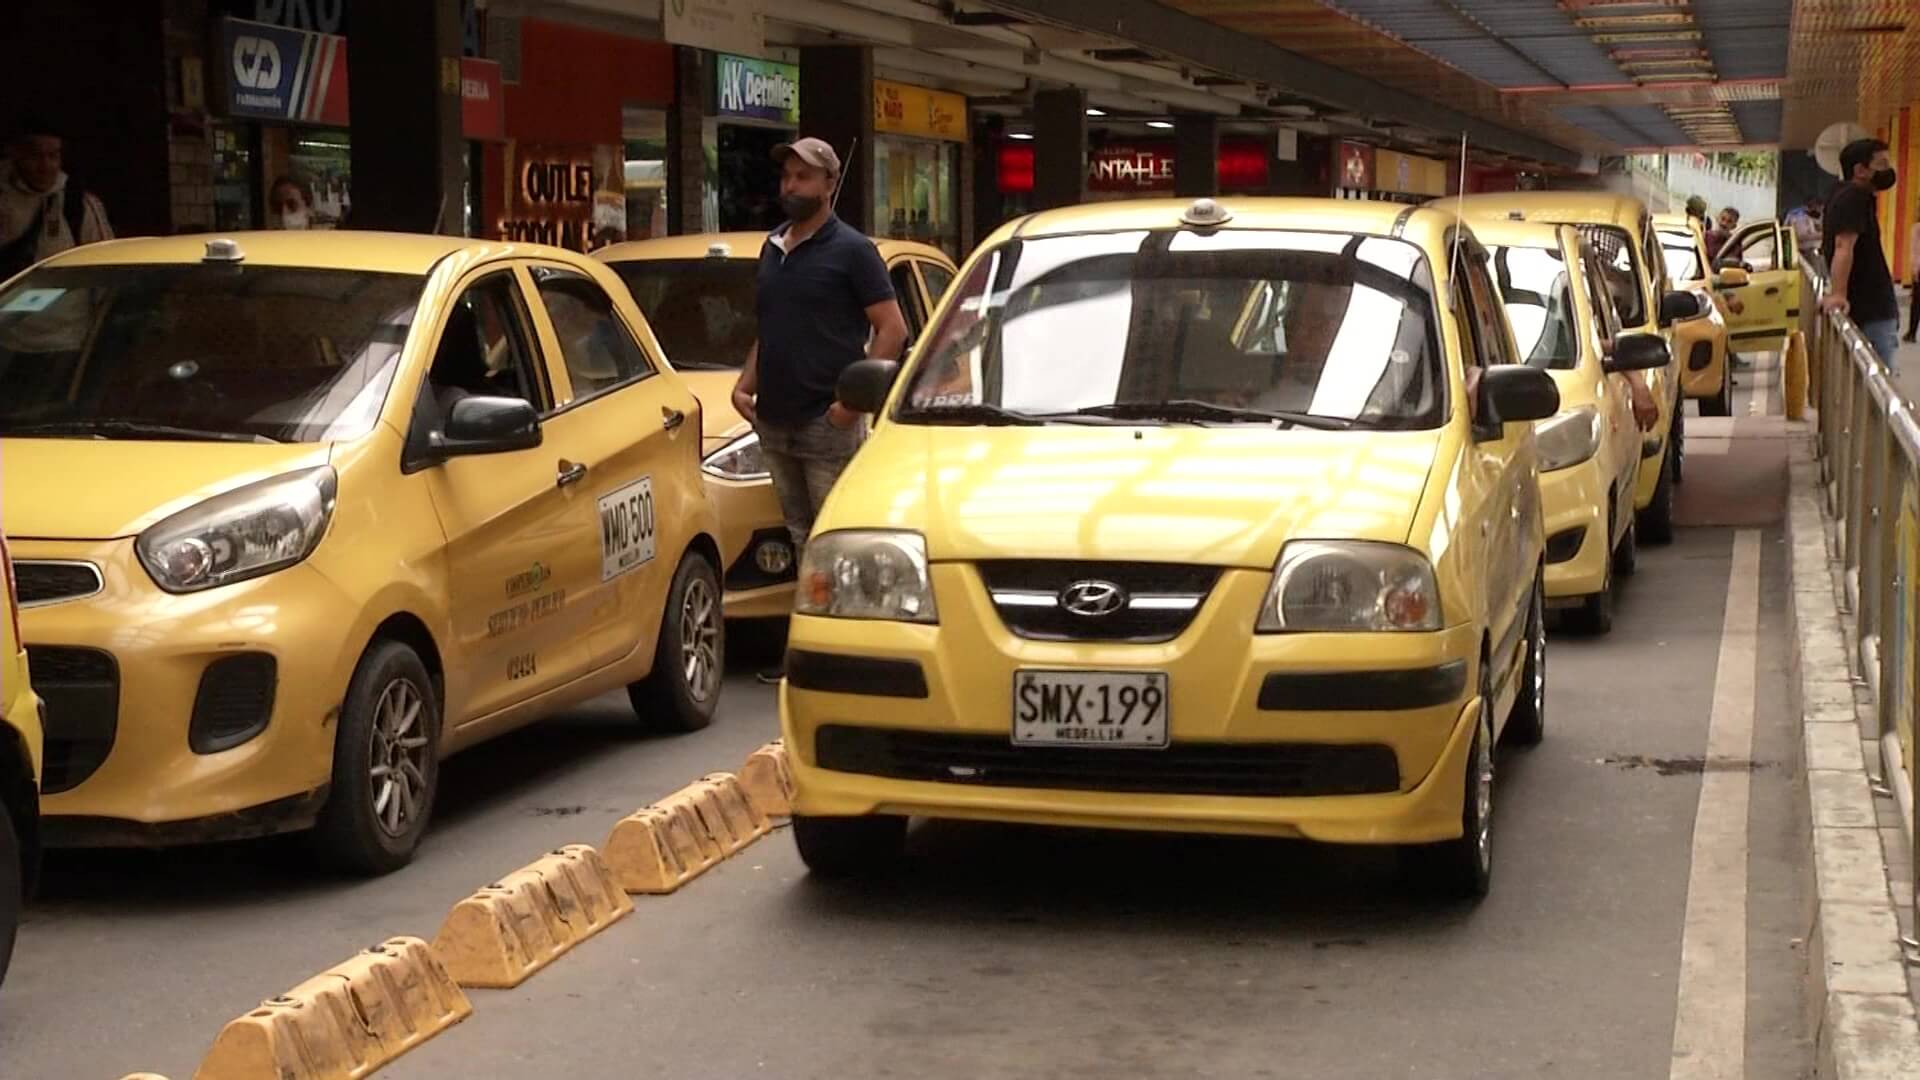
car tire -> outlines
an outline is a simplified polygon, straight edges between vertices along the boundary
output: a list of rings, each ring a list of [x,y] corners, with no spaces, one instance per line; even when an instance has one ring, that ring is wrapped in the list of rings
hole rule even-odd
[[[1685,462],[1685,400],[1677,401],[1673,420],[1671,440],[1671,466],[1672,482],[1676,486],[1683,483]]]
[[[4,982],[12,954],[24,900],[25,875],[23,866],[24,848],[8,808],[0,802],[0,983]]]
[[[1493,697],[1487,662],[1483,657],[1479,684],[1480,716],[1467,758],[1462,811],[1462,835],[1455,839],[1432,844],[1410,845],[1401,850],[1402,866],[1416,890],[1446,900],[1476,901],[1486,895],[1490,887],[1492,868],[1492,807],[1494,760],[1492,741]]]
[[[1702,399],[1701,410],[1703,416],[1716,417],[1728,417],[1732,415],[1733,397],[1732,371],[1734,354],[1728,353],[1723,365],[1723,376],[1721,385],[1717,394],[1710,398]]]
[[[812,874],[827,878],[853,877],[875,872],[898,860],[904,851],[908,825],[907,817],[892,815],[873,815],[850,817],[825,817],[794,815],[791,820],[796,846],[803,862]]]
[[[1637,571],[1638,531],[1637,521],[1630,521],[1626,532],[1613,554],[1613,570],[1615,578],[1625,578],[1633,576]]]
[[[1671,543],[1674,536],[1674,502],[1673,455],[1671,445],[1667,454],[1663,456],[1661,472],[1652,500],[1648,507],[1637,515],[1637,527],[1640,538],[1650,543],[1659,544]]]
[[[1614,617],[1614,591],[1612,574],[1610,570],[1606,585],[1598,592],[1581,597],[1578,606],[1566,610],[1563,614],[1563,624],[1567,629],[1584,636],[1595,637],[1604,636],[1612,631]]]
[[[629,698],[641,724],[651,730],[668,733],[688,733],[706,728],[713,720],[724,683],[726,640],[720,582],[711,562],[700,551],[688,551],[676,572],[663,615],[651,673],[642,681],[629,685]]]
[[[1547,639],[1545,624],[1544,576],[1537,576],[1528,610],[1526,636],[1526,657],[1523,663],[1519,691],[1503,735],[1505,743],[1518,746],[1536,746],[1543,740],[1545,732],[1546,703]]]
[[[416,651],[400,641],[375,641],[361,660],[350,683],[336,733],[331,789],[313,834],[320,852],[331,865],[355,875],[374,876],[394,871],[410,862],[428,825],[437,791],[440,758],[441,706],[435,682]]]

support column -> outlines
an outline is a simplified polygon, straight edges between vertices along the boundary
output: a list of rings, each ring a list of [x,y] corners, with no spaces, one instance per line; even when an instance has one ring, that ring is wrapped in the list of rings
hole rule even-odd
[[[801,48],[801,119],[799,135],[820,138],[832,145],[844,165],[836,214],[844,221],[862,232],[873,233],[874,119],[873,89],[874,71],[872,48],[864,46],[812,46]]]
[[[355,4],[352,45],[348,56],[352,128],[351,159],[354,199],[348,224],[352,228],[461,235],[466,146],[462,137],[459,63],[464,39],[459,0],[431,0],[427,2]]]
[[[1035,95],[1034,114],[1035,177],[1034,206],[1036,210],[1075,205],[1085,201],[1087,138],[1087,93],[1082,89],[1043,90]]]
[[[1217,116],[1210,114],[1178,114],[1175,118],[1175,149],[1174,180],[1176,196],[1189,198],[1210,197],[1219,195],[1219,125]]]
[[[1004,200],[999,189],[999,154],[1004,136],[1004,120],[997,114],[976,112],[972,132],[972,229],[961,236],[963,246],[969,251],[976,247],[1001,224],[1005,217]]]
[[[668,118],[669,173],[668,232],[673,235],[701,233],[718,224],[704,221],[706,153],[704,143],[705,99],[712,77],[705,55],[700,49],[680,46],[675,48],[676,100]]]
[[[0,140],[13,135],[12,127],[31,116],[58,129],[63,138],[64,166],[74,181],[102,200],[115,233],[124,236],[168,234],[173,227],[165,9],[160,0],[62,0],[62,2],[0,3]],[[179,185],[205,192],[211,204],[210,176],[182,172]]]

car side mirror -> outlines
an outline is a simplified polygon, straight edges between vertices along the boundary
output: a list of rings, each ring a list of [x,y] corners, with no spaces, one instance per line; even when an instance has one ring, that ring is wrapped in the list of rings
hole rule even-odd
[[[1743,261],[1736,257],[1725,257],[1717,260],[1716,265],[1717,269],[1726,270],[1735,269],[1746,271],[1749,269]]]
[[[1548,373],[1540,369],[1512,363],[1484,369],[1480,377],[1481,415],[1498,424],[1546,419],[1557,414],[1560,408],[1560,395],[1556,384]]]
[[[1690,291],[1672,291],[1663,295],[1659,310],[1659,326],[1666,327],[1677,321],[1684,321],[1702,317],[1705,313],[1699,295]]]
[[[863,359],[848,366],[839,377],[836,388],[836,395],[840,403],[856,412],[866,414],[879,414],[884,407],[900,368],[899,362],[879,359]]]
[[[471,456],[512,452],[540,447],[544,438],[534,405],[522,399],[502,397],[467,397],[454,402],[443,428],[432,435],[430,442],[431,450],[440,457]]]
[[[1735,288],[1744,287],[1750,284],[1750,277],[1746,270],[1740,266],[1723,267],[1719,274],[1717,282],[1718,286],[1724,288]]]
[[[1666,367],[1671,361],[1671,350],[1665,341],[1657,334],[1633,333],[1622,335],[1615,340],[1613,352],[1603,362],[1603,370],[1610,374],[1632,371],[1654,370]]]

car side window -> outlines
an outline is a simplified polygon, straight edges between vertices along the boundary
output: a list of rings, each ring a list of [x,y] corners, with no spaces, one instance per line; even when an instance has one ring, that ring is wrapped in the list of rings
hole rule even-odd
[[[570,404],[588,399],[653,373],[654,367],[617,314],[608,293],[588,277],[571,271],[541,268],[534,273],[538,291],[552,322],[574,392]]]
[[[1463,260],[1463,272],[1466,279],[1470,313],[1480,364],[1487,367],[1518,362],[1505,325],[1505,311],[1488,271],[1486,257],[1483,252],[1473,252]]]
[[[923,261],[918,264],[931,306],[937,307],[942,298],[953,282],[954,273],[941,264],[928,261]]]
[[[1753,272],[1765,272],[1777,269],[1779,248],[1776,230],[1770,227],[1761,227],[1753,230],[1743,236],[1740,241],[1738,256],[1743,263],[1751,267]]]
[[[1582,270],[1590,306],[1594,313],[1596,328],[1603,343],[1616,337],[1620,331],[1617,314],[1602,286],[1603,267],[1599,257],[1590,244],[1582,242],[1580,249]]]
[[[457,400],[469,396],[509,397],[527,401],[544,413],[552,406],[545,381],[534,361],[529,318],[518,283],[510,271],[493,273],[470,286],[450,305],[427,379],[443,418]]]
[[[926,316],[914,277],[911,261],[903,260],[889,268],[889,274],[907,326],[907,339],[909,343],[917,340],[926,322]]]

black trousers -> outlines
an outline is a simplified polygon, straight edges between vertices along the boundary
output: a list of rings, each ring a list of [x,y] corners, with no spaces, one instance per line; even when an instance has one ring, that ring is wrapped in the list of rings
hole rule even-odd
[[[1920,329],[1920,277],[1916,277],[1913,284],[1914,295],[1910,302],[1908,324],[1904,336],[1911,341],[1916,337],[1916,329]]]

